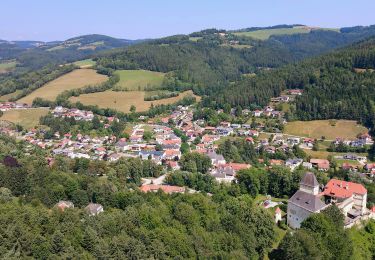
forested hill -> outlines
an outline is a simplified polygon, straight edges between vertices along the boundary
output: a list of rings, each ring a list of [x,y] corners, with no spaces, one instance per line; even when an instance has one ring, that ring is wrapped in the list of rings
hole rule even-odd
[[[233,85],[212,97],[211,101],[221,105],[227,103],[234,105],[248,106],[252,104],[263,105],[267,104],[271,97],[280,95],[283,90],[290,88],[299,88],[304,89],[304,94],[296,99],[295,113],[291,116],[295,116],[303,120],[337,118],[360,120],[368,126],[373,126],[375,115],[374,103],[375,99],[375,57],[375,37],[368,39],[350,46],[322,56],[284,67],[274,71],[261,73],[255,77],[243,80]]]
[[[18,66],[30,69],[38,69],[48,64],[61,64],[78,60],[83,59],[92,54],[105,50],[127,46],[133,44],[137,43],[140,41],[135,41],[123,39],[119,39],[103,35],[94,34],[90,35],[85,35],[72,38],[62,41],[47,42],[33,41],[15,41],[13,42],[0,40],[0,63],[2,60],[17,59]]]
[[[196,93],[210,95],[216,94],[218,88],[225,87],[231,82],[238,81],[243,74],[257,72],[261,69],[275,68],[284,65],[309,57],[315,56],[349,44],[375,34],[375,26],[363,27],[343,28],[338,31],[317,29],[307,33],[299,33],[291,35],[275,35],[266,40],[258,40],[239,33],[222,30],[210,29],[186,35],[178,35],[114,50],[100,55],[96,58],[99,66],[114,69],[144,69],[165,72],[174,71],[176,77],[183,82],[189,82]]]

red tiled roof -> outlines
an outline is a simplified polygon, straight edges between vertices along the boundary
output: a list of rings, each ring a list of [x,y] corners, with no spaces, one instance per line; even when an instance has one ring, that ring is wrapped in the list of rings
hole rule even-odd
[[[324,195],[337,197],[342,198],[344,198],[351,197],[353,193],[363,195],[367,193],[367,192],[366,188],[362,185],[357,183],[349,182],[344,181],[335,179],[331,179],[327,184],[324,191],[323,192]]]
[[[181,142],[181,140],[179,139],[174,139],[172,140],[165,140],[163,141],[163,145],[167,145],[180,144]]]
[[[234,171],[238,171],[243,169],[247,169],[251,167],[251,165],[250,164],[236,163],[229,163],[225,165],[228,166],[232,168],[233,168]]]

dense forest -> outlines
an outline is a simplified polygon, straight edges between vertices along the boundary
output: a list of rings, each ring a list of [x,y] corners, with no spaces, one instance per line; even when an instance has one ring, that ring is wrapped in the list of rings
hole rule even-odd
[[[215,95],[218,89],[226,88],[230,83],[240,80],[242,75],[255,72],[264,69],[279,67],[305,58],[318,55],[349,44],[375,34],[375,26],[367,27],[343,28],[340,32],[321,30],[315,30],[305,34],[271,36],[269,40],[263,41],[256,40],[249,37],[239,36],[223,30],[210,29],[188,35],[178,35],[150,41],[124,48],[113,50],[96,56],[98,66],[116,69],[144,69],[163,72],[172,72],[177,80],[190,83],[190,88],[200,95]],[[178,83],[170,87],[178,91]],[[239,49],[235,46],[246,46]],[[191,37],[198,38],[194,42]]]
[[[304,89],[304,94],[296,99],[295,118],[304,120],[336,118],[341,119],[354,119],[371,127],[374,123],[374,110],[373,103],[375,99],[374,93],[375,87],[375,75],[372,71],[375,67],[375,37],[334,52],[295,64],[286,66],[274,71],[261,73],[255,77],[242,80],[219,93],[211,99],[211,106],[217,104],[222,105],[228,103],[234,106],[238,105],[245,107],[253,104],[266,105],[271,97],[280,95],[283,90],[297,88]],[[206,104],[210,104],[206,99]]]
[[[140,183],[140,178],[149,176],[158,177],[161,173],[161,167],[150,161],[137,159],[127,159],[111,164],[101,161],[90,161],[86,159],[71,160],[64,158],[57,158],[53,166],[48,166],[42,151],[34,151],[32,156],[24,156],[22,144],[6,137],[0,137],[0,206],[2,213],[0,217],[0,256],[7,258],[31,258],[44,259],[60,257],[65,258],[134,258],[138,259],[151,258],[227,258],[235,256],[241,259],[260,258],[268,252],[275,238],[274,226],[271,214],[253,205],[251,197],[245,195],[237,196],[226,195],[213,199],[203,194],[176,194],[171,196],[160,193],[143,194],[137,191],[137,187]],[[90,217],[82,210],[90,201],[103,204],[105,212],[96,217]],[[54,204],[63,199],[74,202],[75,208],[62,211],[53,208]]]
[[[140,42],[139,40],[131,40],[119,39],[103,35],[94,34],[90,35],[84,35],[68,39],[65,41],[45,42],[27,41],[17,41],[13,42],[3,41],[0,40],[0,62],[3,60],[15,59],[17,62],[17,70],[34,70],[42,68],[49,65],[59,65],[84,59],[91,55],[99,52],[105,50],[127,46]]]

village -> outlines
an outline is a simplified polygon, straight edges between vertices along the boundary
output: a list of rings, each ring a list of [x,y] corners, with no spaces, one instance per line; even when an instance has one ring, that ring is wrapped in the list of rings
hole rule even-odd
[[[168,172],[180,169],[179,160],[183,157],[182,147],[184,143],[188,145],[188,152],[197,153],[205,155],[211,160],[211,167],[209,173],[220,183],[230,183],[236,180],[236,173],[241,170],[251,168],[252,164],[227,161],[222,154],[218,153],[219,143],[232,138],[239,138],[252,145],[257,152],[261,151],[269,156],[270,160],[258,159],[259,164],[267,168],[282,166],[286,167],[293,171],[301,167],[308,171],[314,170],[322,172],[328,172],[332,166],[328,159],[287,157],[286,159],[277,159],[277,153],[287,155],[295,146],[305,150],[313,149],[317,140],[312,138],[286,135],[276,128],[272,133],[266,132],[265,124],[241,124],[222,121],[216,126],[208,126],[204,119],[194,120],[194,110],[192,106],[178,106],[169,116],[163,117],[157,122],[141,115],[138,123],[133,124],[128,138],[116,138],[116,136],[94,136],[68,133],[64,134],[57,132],[51,137],[45,138],[46,129],[29,129],[22,132],[10,127],[1,127],[0,131],[17,139],[38,147],[49,152],[48,163],[53,164],[55,156],[64,156],[72,159],[83,158],[90,160],[104,160],[110,162],[115,162],[121,158],[139,158],[152,161],[156,164],[164,167],[166,174],[156,180],[151,180],[144,179],[144,184],[140,187],[141,191],[145,192],[162,190],[167,193],[182,193],[188,191],[183,187],[165,185],[163,181]],[[373,217],[374,209],[370,210],[366,209],[367,191],[362,185],[348,182],[343,182],[333,179],[323,188],[319,186],[313,173],[308,173],[302,181],[300,189],[288,202],[287,223],[291,228],[299,228],[301,222],[311,214],[318,212],[331,203],[339,203],[347,216],[346,225],[350,226],[365,218]],[[375,171],[375,164],[367,162],[367,157],[353,153],[338,156],[334,159],[344,159],[355,163],[343,163],[341,168],[368,178],[374,177]],[[50,111],[54,118],[75,118],[73,120],[91,122],[94,118],[94,112],[58,106]],[[261,109],[252,110],[246,109],[242,110],[242,114],[251,118],[259,118],[277,120],[283,124],[287,124],[282,112],[276,110],[271,105]],[[368,146],[374,143],[370,135],[364,133],[353,140],[345,140],[341,138],[337,138],[330,143],[333,147],[343,145],[355,148]],[[14,109],[29,109],[27,105],[8,102],[0,106],[3,111]],[[103,211],[103,206],[94,204],[89,204],[86,209],[90,215],[96,215]],[[101,117],[104,128],[108,128],[114,122],[119,120],[115,117]],[[281,221],[281,212],[277,205],[271,203],[275,208],[275,221]],[[73,207],[72,202],[61,201],[57,206],[63,209],[67,207]],[[218,114],[223,113],[222,109],[218,110]],[[235,115],[235,109],[230,112]],[[298,91],[292,95],[299,95]],[[288,98],[281,102],[288,102]]]

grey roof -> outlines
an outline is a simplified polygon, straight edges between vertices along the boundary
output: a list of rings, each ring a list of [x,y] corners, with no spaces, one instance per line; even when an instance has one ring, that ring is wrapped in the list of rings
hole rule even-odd
[[[315,212],[319,211],[325,207],[326,207],[326,204],[321,201],[319,196],[313,195],[299,190],[289,199],[288,203],[292,203],[311,212]]]
[[[89,203],[88,206],[85,207],[85,209],[88,213],[92,214],[96,214],[104,207],[101,204]]]
[[[300,183],[300,185],[306,185],[304,186],[314,187],[319,186],[319,184],[315,176],[312,172],[307,172],[303,178],[302,179]]]
[[[208,157],[212,160],[225,160],[223,156],[224,155],[218,154],[214,151],[212,151],[207,153]]]

